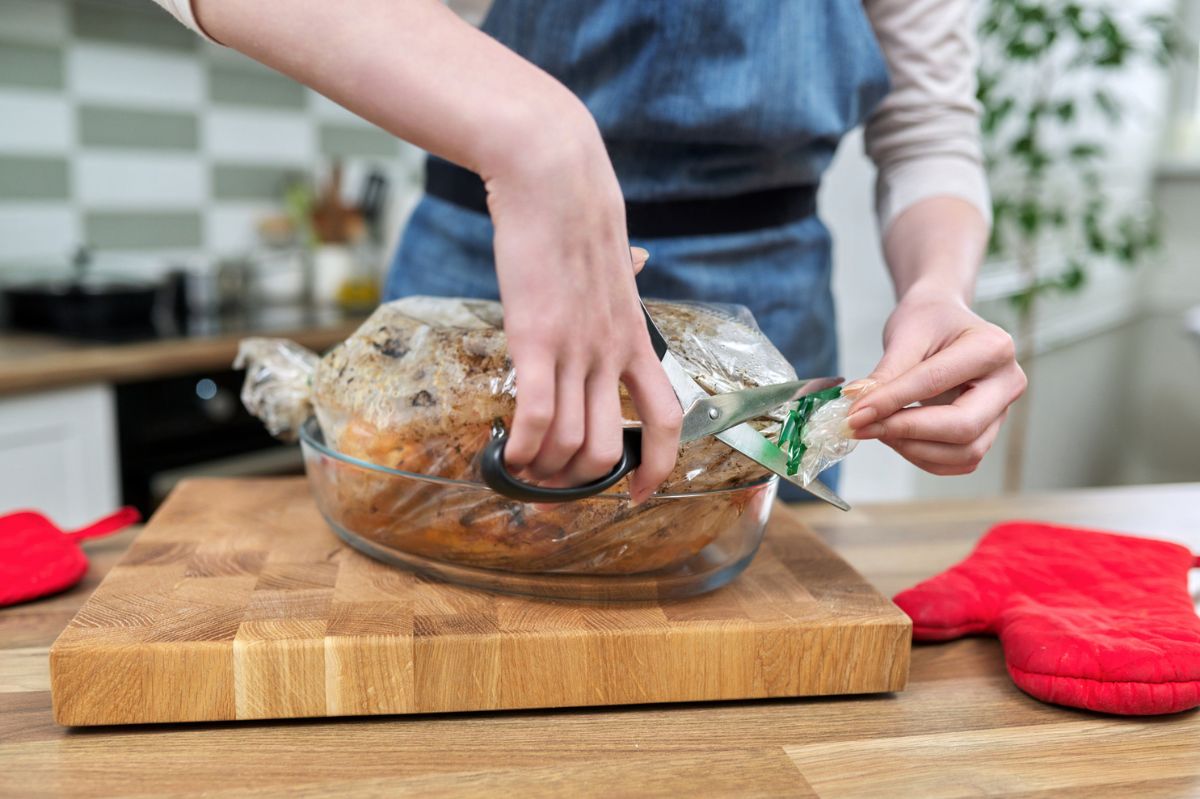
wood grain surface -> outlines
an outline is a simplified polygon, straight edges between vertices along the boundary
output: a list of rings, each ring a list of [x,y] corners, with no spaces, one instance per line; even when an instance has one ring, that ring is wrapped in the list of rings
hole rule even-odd
[[[0,396],[93,383],[120,383],[214,369],[230,369],[241,338],[257,335],[290,339],[307,348],[321,351],[345,339],[362,323],[360,317],[299,328],[257,333],[252,330],[232,334],[108,344],[73,340],[47,335],[12,333],[0,334]]]
[[[86,543],[93,565],[84,583],[68,593],[0,611],[0,797],[132,797],[136,796],[297,797],[597,796],[864,797],[1184,797],[1200,795],[1200,713],[1152,718],[1116,718],[1041,704],[1018,691],[1007,677],[998,644],[985,637],[913,648],[909,687],[900,693],[871,696],[436,715],[67,729],[52,720],[47,648],[135,537],[133,532]],[[1105,489],[978,501],[862,506],[847,514],[807,505],[795,513],[879,588],[891,594],[960,560],[991,523],[1021,517],[1094,526],[1181,541],[1200,552],[1200,485]]]
[[[907,681],[910,620],[783,508],[776,509],[767,543],[744,575],[727,589],[691,599],[653,602],[573,603],[494,594],[444,583],[375,562],[340,542],[319,516],[304,478],[193,480],[179,486],[49,651],[55,717],[63,724],[80,725],[417,713],[874,693],[901,690]]]

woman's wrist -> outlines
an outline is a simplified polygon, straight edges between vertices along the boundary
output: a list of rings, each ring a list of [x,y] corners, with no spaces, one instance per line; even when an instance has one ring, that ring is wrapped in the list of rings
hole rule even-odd
[[[885,255],[899,301],[909,297],[952,298],[969,305],[973,296],[975,279],[986,246],[987,225],[979,211],[971,204],[958,198],[937,196],[922,200],[900,214],[889,227],[884,242]]]
[[[972,298],[972,287],[960,278],[954,271],[931,269],[920,277],[906,286],[897,286],[897,302],[942,302],[959,304],[969,308]]]
[[[603,143],[595,123],[585,105],[567,89],[547,75],[544,83],[525,92],[520,100],[502,102],[478,129],[478,134],[473,140],[469,157],[474,162],[466,165],[486,180],[510,180],[521,175],[554,172],[556,166],[578,160],[590,149],[598,148],[603,152]]]

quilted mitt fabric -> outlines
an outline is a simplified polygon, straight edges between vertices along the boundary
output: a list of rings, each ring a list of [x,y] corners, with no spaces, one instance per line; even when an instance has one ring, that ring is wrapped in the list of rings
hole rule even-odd
[[[1187,588],[1188,570],[1200,563],[1185,547],[1166,542],[1034,522],[1009,522],[990,529],[967,559],[941,574],[897,595],[894,600],[913,620],[915,641],[944,641],[971,634],[994,634],[1002,643],[1008,671],[1017,686],[1041,701],[1115,714],[1159,714],[1176,712],[1200,706],[1200,623]]]
[[[64,590],[76,584],[88,570],[88,560],[78,541],[113,533],[137,521],[140,515],[134,508],[124,508],[87,527],[73,532],[64,532],[43,515],[32,511],[21,511],[0,516],[0,606],[12,605]]]

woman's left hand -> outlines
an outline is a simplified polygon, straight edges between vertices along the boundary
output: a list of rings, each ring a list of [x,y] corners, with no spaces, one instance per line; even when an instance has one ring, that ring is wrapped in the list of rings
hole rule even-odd
[[[1022,394],[1028,382],[1016,359],[1014,342],[1006,332],[975,314],[959,295],[933,287],[914,286],[902,299],[884,327],[884,356],[870,377],[878,384],[853,405],[847,421],[857,439],[880,439],[913,464],[935,475],[958,475],[972,472],[995,441],[1009,406]]]

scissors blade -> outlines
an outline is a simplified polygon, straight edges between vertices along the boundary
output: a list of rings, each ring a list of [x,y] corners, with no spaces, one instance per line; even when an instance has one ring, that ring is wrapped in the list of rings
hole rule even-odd
[[[842,510],[849,510],[851,506],[818,480],[814,480],[805,487],[796,476],[787,475],[787,458],[780,449],[745,422],[715,434],[716,438],[762,466],[820,499]],[[643,305],[643,309],[652,343],[670,383],[683,409],[689,409],[698,401],[706,399],[710,396],[687,372],[667,347],[665,340]]]
[[[814,480],[806,486],[802,485],[798,477],[787,474],[787,457],[780,449],[748,424],[744,422],[715,434],[716,438],[762,466],[820,499],[842,510],[849,510],[850,506],[841,498],[818,480]],[[684,407],[688,407],[710,396],[691,377],[669,350],[662,358],[662,364],[669,380]]]
[[[714,437],[788,481],[820,499],[844,511],[848,511],[850,507],[843,499],[818,480],[814,480],[807,485],[802,484],[797,476],[787,474],[787,458],[780,449],[748,424],[744,423],[718,433]]]
[[[839,376],[793,381],[709,396],[694,402],[684,415],[681,436],[681,443],[711,435],[746,421],[767,415],[771,411],[802,396],[839,385],[843,381]]]

